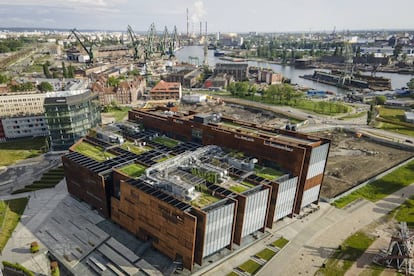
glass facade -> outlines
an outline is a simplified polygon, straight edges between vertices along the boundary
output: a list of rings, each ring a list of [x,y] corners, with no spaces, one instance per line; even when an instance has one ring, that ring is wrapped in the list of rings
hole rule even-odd
[[[46,98],[44,106],[46,119],[48,124],[50,139],[50,149],[56,151],[66,150],[78,140],[87,134],[89,129],[101,124],[101,119],[98,95],[89,91],[85,91],[85,93],[60,97],[54,97]]]

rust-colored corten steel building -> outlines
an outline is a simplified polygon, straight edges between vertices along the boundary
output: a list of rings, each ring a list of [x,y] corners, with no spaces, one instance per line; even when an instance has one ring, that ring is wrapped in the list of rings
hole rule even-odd
[[[93,137],[85,137],[72,146],[69,153],[62,158],[68,190],[73,195],[87,202],[101,214],[111,219],[142,240],[151,240],[154,247],[174,260],[181,262],[186,269],[193,270],[195,264],[202,265],[206,258],[225,248],[232,249],[233,244],[242,245],[247,238],[258,231],[263,232],[276,221],[294,213],[299,213],[302,207],[318,201],[330,142],[325,139],[283,130],[273,130],[256,125],[211,114],[182,114],[163,107],[151,109],[132,110],[129,114],[130,121],[142,124],[144,129],[134,135],[133,142],[119,147]],[[155,141],[160,134],[182,141],[168,147]],[[270,180],[259,176],[258,171],[266,166],[272,167],[276,174]],[[82,153],[79,149],[88,147],[81,144],[88,144],[101,152],[102,156],[87,156],[87,151]],[[132,166],[142,172],[138,175],[130,174]],[[236,152],[245,153],[240,156]]]
[[[191,111],[188,115],[175,112],[169,112],[163,108],[158,107],[154,109],[133,110],[129,112],[129,120],[142,124],[146,128],[153,129],[170,137],[186,141],[194,141],[206,145],[215,145],[240,151],[245,152],[259,159],[259,164],[269,162],[286,170],[298,177],[298,183],[294,206],[294,213],[299,213],[302,207],[318,201],[331,140],[310,135],[279,129],[272,129],[248,122],[238,121],[223,117],[218,122],[215,114],[198,114]],[[232,127],[233,123],[241,127]]]

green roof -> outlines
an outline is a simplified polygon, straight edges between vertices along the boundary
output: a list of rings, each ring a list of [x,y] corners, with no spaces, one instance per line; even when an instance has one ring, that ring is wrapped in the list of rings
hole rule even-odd
[[[142,154],[144,152],[151,150],[151,147],[145,146],[141,146],[141,147],[134,145],[134,143],[127,141],[120,146],[122,149],[129,150],[129,151],[134,153],[138,155]]]
[[[81,143],[77,144],[74,148],[75,151],[81,154],[100,162],[107,160],[108,158],[112,158],[116,156],[115,155],[111,153],[104,151],[103,147],[93,145],[93,144],[83,141]]]
[[[285,173],[279,170],[272,168],[267,167],[263,167],[256,165],[255,168],[255,173],[256,175],[264,178],[270,180],[274,180],[279,177],[283,176]]]
[[[136,178],[140,176],[144,173],[146,168],[144,166],[134,163],[121,167],[118,170],[131,177],[132,178]]]

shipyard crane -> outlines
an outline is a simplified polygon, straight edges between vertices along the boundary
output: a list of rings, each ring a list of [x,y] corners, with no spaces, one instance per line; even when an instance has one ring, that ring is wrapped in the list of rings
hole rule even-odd
[[[133,48],[134,48],[134,60],[139,58],[139,49],[138,51],[139,45],[139,41],[138,41],[136,36],[131,26],[129,25],[128,24],[127,31],[129,36],[131,40]]]
[[[155,44],[156,32],[155,25],[153,22],[150,26],[150,28],[147,33],[147,36],[144,48],[145,61],[150,60],[156,49],[155,48]]]
[[[82,47],[88,55],[89,57],[89,62],[87,63],[92,63],[94,62],[93,47],[95,44],[95,43],[89,40],[83,35],[75,28],[71,30],[71,33],[68,38],[73,34]],[[87,43],[88,45],[88,46],[84,44]]]
[[[175,55],[175,48],[176,50],[179,46],[179,41],[177,28],[178,27],[174,26],[174,30],[171,36],[171,38],[169,42],[169,51],[170,57],[174,57]]]
[[[346,81],[348,81],[348,83],[353,76],[353,57],[354,55],[352,47],[350,43],[346,41],[343,42],[344,46],[344,50],[345,66],[340,79],[340,84],[343,85],[344,85]]]
[[[169,34],[167,26],[165,26],[164,30],[163,35],[160,41],[160,50],[161,56],[163,56],[167,54],[169,50],[168,48],[169,44]]]

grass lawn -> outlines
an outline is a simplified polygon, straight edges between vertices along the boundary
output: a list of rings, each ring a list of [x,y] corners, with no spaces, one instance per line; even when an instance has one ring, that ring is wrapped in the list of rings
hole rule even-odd
[[[37,137],[35,138],[21,139],[9,141],[8,142],[0,143],[0,166],[7,166],[12,164],[20,160],[21,160],[37,156],[43,153],[44,148],[45,150],[45,145],[46,137]]]
[[[261,268],[261,265],[252,260],[249,260],[239,266],[239,268],[253,275]]]
[[[171,148],[177,146],[180,142],[176,140],[167,137],[160,136],[153,138],[153,142],[166,146]]]
[[[122,172],[128,175],[132,178],[135,178],[141,176],[144,172],[146,168],[139,164],[133,163],[118,169]]]
[[[282,248],[289,242],[288,240],[282,237],[272,243],[272,245],[281,249]]]
[[[327,260],[325,264],[325,268],[321,268],[315,275],[322,275],[329,276],[344,275],[345,273],[352,265],[365,251],[370,245],[374,242],[375,238],[369,236],[362,232],[357,232],[351,236],[346,239],[342,244],[340,248],[335,251],[333,255]]]
[[[86,142],[82,142],[75,147],[75,151],[76,151],[95,160],[100,162],[104,161],[108,158],[112,158],[116,156],[108,152],[104,152],[102,147],[96,146]]]
[[[129,151],[130,151],[138,155],[139,155],[144,152],[151,150],[151,147],[145,146],[140,147],[135,145],[132,142],[128,141],[124,143],[121,146],[119,146],[127,151],[129,147]]]
[[[28,201],[28,198],[21,198],[5,201],[0,201],[0,219],[1,223],[0,240],[0,251],[2,251],[11,235],[20,219],[21,216],[24,211]]]
[[[226,275],[229,276],[238,276],[240,275],[233,271],[228,274]]]
[[[360,112],[347,115],[343,116],[337,119],[343,120],[346,120],[358,118],[363,117],[367,115],[367,112],[365,111],[361,112]]]
[[[153,160],[158,163],[159,163],[167,160],[173,157],[174,156],[169,155],[167,156],[163,156],[160,158]]]
[[[388,131],[394,132],[400,134],[411,136],[413,136],[414,138],[414,128],[411,128],[399,125],[383,122],[378,122],[378,123],[375,128],[379,128]]]
[[[256,165],[255,168],[255,174],[266,179],[270,180],[274,180],[274,179],[283,175],[284,175],[284,173],[275,169],[267,167],[261,167]]]
[[[338,208],[342,208],[357,199],[362,198],[375,202],[399,190],[404,187],[409,185],[414,182],[414,160],[399,168],[385,176],[355,191],[350,194],[339,199],[332,204]]]
[[[105,113],[112,117],[114,117],[115,121],[118,122],[122,121],[127,117],[129,109],[130,110],[132,109],[129,107],[125,107],[115,106],[117,107],[111,106],[107,106],[109,107],[105,107],[105,112],[101,112],[104,113]]]
[[[265,249],[256,254],[256,256],[267,261],[268,261],[277,253],[267,248],[265,248]]]
[[[406,110],[401,109],[397,109],[381,107],[378,109],[380,117],[381,117],[385,119],[391,120],[399,122],[405,122],[404,111]]]
[[[370,264],[368,268],[367,268],[358,275],[361,276],[380,276],[384,270],[385,268],[385,267],[374,264]]]
[[[412,197],[408,199],[399,207],[398,208],[396,212],[395,219],[400,222],[407,222],[407,226],[411,228],[414,227],[414,196],[412,196]]]

